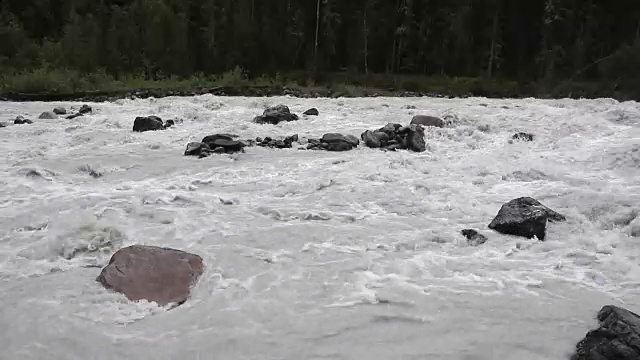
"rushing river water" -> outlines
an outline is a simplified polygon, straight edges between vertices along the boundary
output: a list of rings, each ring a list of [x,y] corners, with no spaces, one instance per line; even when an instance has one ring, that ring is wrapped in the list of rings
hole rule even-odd
[[[34,120],[40,113],[59,105],[78,108],[80,103],[0,103],[0,120],[6,121],[20,115],[34,119],[31,125],[13,125],[0,129],[0,344],[0,359],[97,359],[292,359],[383,359],[538,360],[565,359],[588,330],[596,325],[595,314],[605,303],[640,310],[640,238],[631,236],[640,232],[640,104],[610,100],[522,100],[399,98],[338,99],[256,98],[201,96],[94,103],[94,114],[72,120]],[[150,303],[134,303],[101,287],[95,278],[117,248],[133,244],[168,246],[202,255],[207,267],[188,302],[169,312]],[[248,148],[246,153],[200,159],[182,156],[186,144],[213,133],[234,133],[245,139],[269,136],[319,137],[327,131],[358,135],[391,122],[408,123],[414,113],[446,117],[450,127],[426,130],[427,153],[384,152],[362,147],[346,153]],[[519,196],[531,196],[568,217],[568,222],[550,225],[545,243],[500,235],[486,228],[503,203]],[[252,124],[251,119],[269,105],[284,103],[297,113],[316,106],[321,115],[275,126]],[[184,120],[171,129],[158,132],[132,133],[133,118],[146,115]],[[476,227],[490,239],[483,246],[469,247],[459,230]],[[508,142],[519,130],[536,134],[535,142]]]

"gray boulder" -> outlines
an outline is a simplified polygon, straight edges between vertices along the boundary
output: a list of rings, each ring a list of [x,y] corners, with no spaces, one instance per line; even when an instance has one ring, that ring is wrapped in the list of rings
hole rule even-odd
[[[48,112],[43,112],[39,117],[39,119],[57,119],[58,117],[55,113],[51,111],[46,111]]]
[[[415,124],[416,125],[421,125],[427,127],[434,127],[443,128],[445,125],[445,121],[437,117],[424,115],[417,115],[412,118],[412,119],[410,123],[411,125]]]
[[[53,109],[53,113],[55,113],[57,115],[65,115],[67,114],[67,110],[63,107],[57,107]]]
[[[271,124],[276,125],[281,122],[288,122],[297,120],[300,118],[295,114],[291,113],[288,107],[281,104],[276,106],[268,108],[264,110],[263,115],[258,116],[254,118],[254,122],[260,124]]]
[[[144,132],[149,131],[164,130],[164,125],[162,119],[156,116],[149,116],[147,117],[138,117],[134,120],[133,131],[136,132]]]
[[[157,303],[161,306],[172,304],[180,305],[190,297],[191,288],[197,281],[204,271],[203,259],[197,255],[174,249],[151,246],[134,245],[118,250],[111,258],[108,265],[104,267],[96,280],[108,289],[124,294],[130,301],[146,300]]]

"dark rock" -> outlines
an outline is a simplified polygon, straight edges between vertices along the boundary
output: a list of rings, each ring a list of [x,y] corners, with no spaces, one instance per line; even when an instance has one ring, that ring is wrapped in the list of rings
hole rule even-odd
[[[287,106],[281,104],[264,110],[263,115],[254,118],[254,122],[260,124],[271,124],[275,125],[281,122],[287,122],[294,121],[299,119],[296,114],[292,114]]]
[[[546,207],[536,200],[529,197],[522,197],[510,201],[502,206],[497,215],[488,226],[490,229],[495,230],[503,234],[519,236],[529,238],[537,237],[541,241],[545,240],[547,220],[552,221],[566,221],[566,217]]]
[[[415,152],[422,152],[426,151],[426,144],[424,138],[424,129],[421,125],[417,125],[413,124],[406,128],[401,129],[400,133],[404,134],[405,136],[402,143],[402,147]]]
[[[92,113],[92,111],[93,111],[91,106],[84,104],[86,105],[82,105],[80,109],[78,111],[79,114],[85,114]]]
[[[138,117],[134,120],[133,131],[136,132],[143,132],[150,131],[163,130],[164,128],[163,121],[159,117],[155,116],[150,116],[146,117]]]
[[[39,117],[39,119],[57,119],[58,117],[55,113],[51,111],[46,111],[48,112],[43,112]]]
[[[424,128],[420,125],[415,124],[405,127],[399,124],[394,123],[390,123],[375,131],[368,130],[361,134],[361,137],[367,147],[374,148],[380,148],[394,151],[400,149],[406,149],[418,152],[422,152],[426,151],[426,144],[424,138]]]
[[[134,245],[118,250],[111,258],[108,265],[104,268],[96,280],[107,288],[123,294],[131,301],[146,300],[155,302],[162,306],[169,304],[182,304],[189,298],[192,287],[205,270],[202,258],[197,255],[178,250],[151,246]]]
[[[512,137],[513,140],[527,141],[530,142],[534,140],[534,135],[529,133],[520,132],[515,134]]]
[[[319,111],[315,108],[310,108],[312,109],[309,109],[303,113],[304,115],[313,116],[317,116],[319,115]]]
[[[201,142],[206,144],[217,153],[221,153],[218,148],[224,149],[223,153],[231,153],[242,152],[245,146],[242,142],[234,140],[232,136],[228,134],[214,134],[204,137]]]
[[[221,147],[216,147],[213,151],[213,153],[220,154],[226,153],[226,149],[224,147],[220,146]]]
[[[75,119],[75,118],[84,116],[84,114],[79,113],[75,113],[77,114],[70,115],[65,118],[68,119]]]
[[[206,143],[196,142],[190,142],[192,143],[188,143],[184,154],[186,156],[204,156],[208,155],[211,151],[211,149]]]
[[[65,115],[67,114],[67,110],[63,107],[57,107],[53,109],[53,113],[57,115]]]
[[[461,234],[467,238],[467,243],[472,246],[478,246],[484,244],[487,240],[486,236],[483,235],[477,232],[476,230],[472,229],[465,229],[461,231]]]
[[[0,128],[3,128],[7,126],[5,123],[1,122],[0,123]]]
[[[167,120],[164,125],[164,128],[168,128],[173,126],[175,125],[175,121],[173,120]]]
[[[427,127],[434,127],[443,128],[445,125],[445,121],[437,117],[424,115],[417,115],[412,118],[412,119],[410,123],[411,124],[421,125]]]
[[[348,151],[358,146],[359,140],[355,136],[349,135],[344,135],[336,133],[326,133],[320,140],[320,145],[322,149],[329,151]],[[312,145],[312,147],[317,147],[317,145]]]
[[[589,331],[583,340],[577,344],[575,353],[572,355],[571,360],[635,360],[640,359],[640,316],[633,312],[616,306],[607,305],[600,310],[597,316],[599,323],[599,328]]]
[[[256,145],[262,147],[276,148],[281,149],[288,148],[292,148],[292,144],[295,142],[298,142],[299,138],[297,134],[293,134],[295,135],[288,136],[283,139],[274,139],[270,137],[265,137],[264,139],[260,138],[256,138]]]

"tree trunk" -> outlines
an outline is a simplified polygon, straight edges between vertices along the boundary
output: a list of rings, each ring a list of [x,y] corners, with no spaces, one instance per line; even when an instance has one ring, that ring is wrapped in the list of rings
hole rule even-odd
[[[493,74],[494,62],[496,55],[495,49],[496,47],[498,28],[498,14],[499,10],[497,8],[494,13],[493,19],[492,32],[490,55],[488,64],[487,73],[488,78],[492,78]]]
[[[320,9],[320,1],[322,0],[317,0],[316,23],[315,35],[314,54],[314,71],[317,71],[318,67],[318,41],[319,29]]]

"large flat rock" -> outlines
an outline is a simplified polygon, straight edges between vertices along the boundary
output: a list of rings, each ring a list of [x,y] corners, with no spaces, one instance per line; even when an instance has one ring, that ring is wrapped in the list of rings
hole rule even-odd
[[[162,306],[169,304],[181,304],[189,298],[192,284],[193,286],[204,271],[204,266],[201,256],[174,249],[149,246],[133,245],[119,250],[112,256],[109,263],[102,271],[96,280],[100,282],[107,288],[123,294],[132,301],[136,301],[145,299],[157,303]]]

